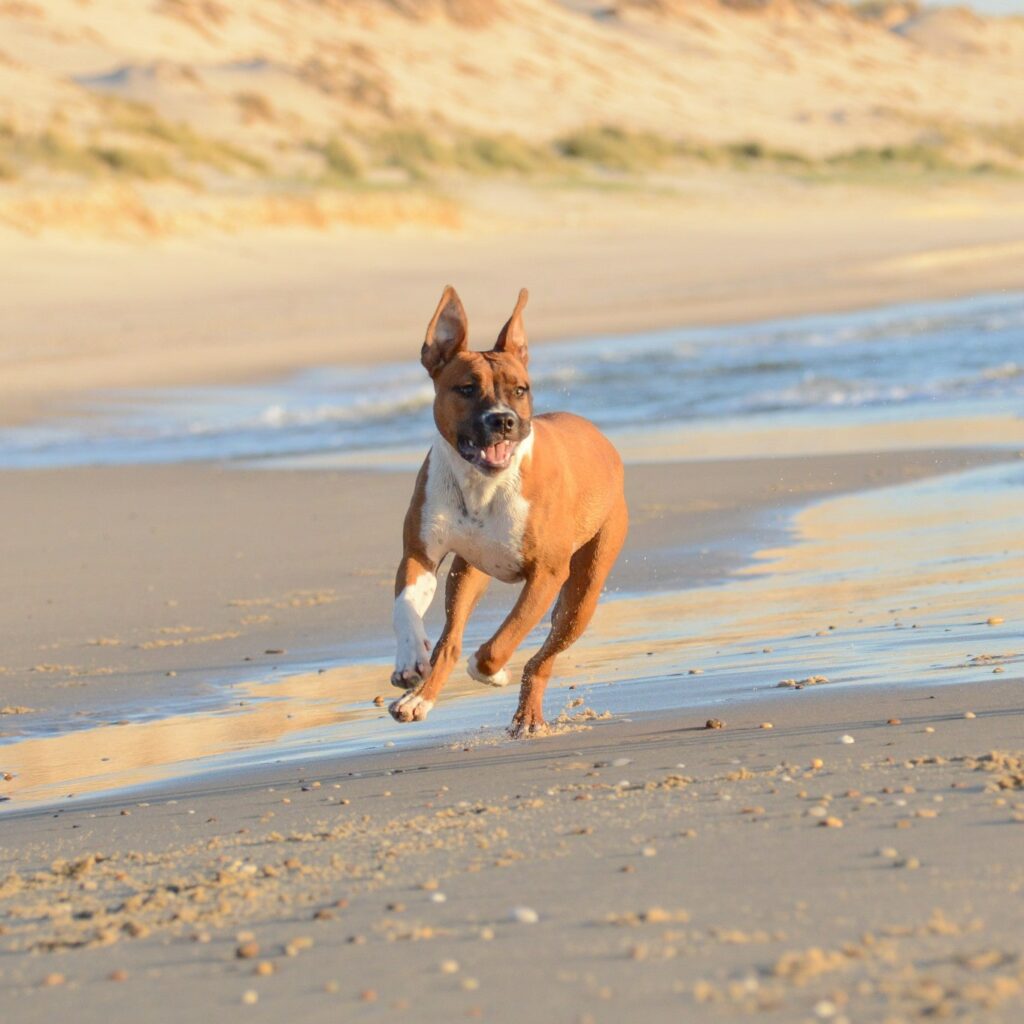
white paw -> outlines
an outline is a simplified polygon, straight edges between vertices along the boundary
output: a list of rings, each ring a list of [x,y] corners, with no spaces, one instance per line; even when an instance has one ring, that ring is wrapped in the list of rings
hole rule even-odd
[[[389,712],[396,721],[403,722],[420,721],[425,719],[434,706],[434,701],[426,699],[414,692],[410,692],[389,705]]]
[[[391,682],[393,686],[403,689],[411,689],[419,685],[429,677],[431,669],[430,656],[430,645],[428,640],[417,638],[413,643],[401,644],[395,670],[391,676]]]
[[[471,678],[486,685],[497,687],[503,687],[509,685],[510,679],[507,670],[501,669],[496,673],[492,675],[488,675],[482,672],[477,663],[476,653],[468,657],[467,666],[467,671]]]

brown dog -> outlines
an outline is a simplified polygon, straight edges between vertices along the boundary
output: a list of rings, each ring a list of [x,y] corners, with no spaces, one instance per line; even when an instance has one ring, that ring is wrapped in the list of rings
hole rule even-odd
[[[409,691],[389,707],[393,718],[403,722],[425,719],[460,656],[462,635],[468,618],[493,576],[507,583],[526,581],[516,603],[498,630],[468,661],[468,673],[482,683],[503,687],[509,680],[504,665],[557,598],[549,635],[524,668],[518,709],[511,724],[513,736],[543,727],[543,695],[556,658],[582,634],[592,616],[606,578],[623,544],[628,524],[621,460],[611,443],[589,421],[567,413],[533,416],[522,313],[528,297],[525,288],[491,352],[468,351],[466,313],[454,289],[448,286],[428,327],[420,358],[435,385],[434,418],[439,434],[420,470],[404,527],[404,554],[396,575],[394,621],[398,647],[392,684]],[[438,567],[449,553],[454,555],[446,586],[446,625],[431,655],[422,618],[434,594]]]

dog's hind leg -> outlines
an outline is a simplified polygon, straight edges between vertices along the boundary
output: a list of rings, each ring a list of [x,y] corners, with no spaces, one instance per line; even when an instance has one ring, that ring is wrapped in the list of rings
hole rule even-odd
[[[540,622],[547,611],[551,606],[567,576],[564,572],[557,573],[549,569],[537,572],[528,578],[514,606],[494,635],[470,656],[467,668],[473,678],[488,685],[503,686],[507,684],[508,678],[504,665],[527,636]],[[565,565],[567,560],[556,560],[555,564]]]
[[[543,709],[543,696],[557,657],[581,636],[592,618],[606,579],[622,547],[628,528],[628,513],[623,500],[613,510],[599,532],[572,556],[569,576],[562,589],[553,613],[551,629],[542,646],[524,667],[519,704],[510,729],[513,736],[537,731],[544,726]]]
[[[467,620],[489,584],[491,577],[469,564],[459,556],[455,556],[449,571],[445,594],[446,624],[431,657],[431,667],[423,682],[391,705],[389,711],[396,720],[405,722],[424,719],[432,708],[461,653],[461,642]]]

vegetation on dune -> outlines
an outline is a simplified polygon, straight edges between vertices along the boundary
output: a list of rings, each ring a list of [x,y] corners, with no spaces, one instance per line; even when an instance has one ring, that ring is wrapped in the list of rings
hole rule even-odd
[[[791,176],[808,182],[861,180],[883,184],[960,175],[1017,174],[1024,170],[1024,123],[981,125],[908,123],[909,142],[859,147],[825,156],[812,156],[754,138],[723,142],[678,138],[608,124],[587,126],[553,139],[534,141],[510,133],[492,134],[429,128],[420,123],[398,121],[380,129],[344,127],[329,136],[257,154],[232,142],[202,134],[188,124],[167,120],[147,104],[104,96],[98,102],[104,120],[75,136],[66,122],[36,133],[24,133],[0,122],[0,181],[11,182],[37,169],[85,179],[112,177],[143,182],[179,181],[194,187],[217,187],[215,175],[280,186],[290,181],[305,183],[302,188],[365,189],[426,185],[466,177],[506,176],[558,185],[653,187],[671,175],[699,174],[700,168]]]
[[[359,180],[363,177],[364,169],[362,162],[351,146],[338,137],[333,137],[322,145],[311,147],[322,156],[326,165],[326,170],[329,183],[338,182],[347,183]]]
[[[54,124],[40,132],[20,132],[8,124],[0,124],[0,162],[8,171],[0,176],[9,179],[36,168],[58,174],[88,179],[111,175],[145,181],[175,180],[193,182],[190,169],[200,166],[229,175],[244,173],[266,175],[270,169],[264,160],[232,144],[202,135],[185,124],[175,124],[162,118],[150,107],[140,103],[108,99],[102,104],[108,116],[104,129],[92,129],[85,139],[75,138],[65,124]]]
[[[383,166],[402,170],[414,181],[423,181],[429,177],[431,169],[451,165],[452,161],[449,148],[425,130],[414,126],[390,128],[380,132],[368,140],[373,157]]]
[[[497,136],[472,136],[461,139],[454,145],[454,162],[465,170],[478,173],[497,172],[512,172],[524,175],[543,173],[555,170],[560,166],[560,162],[552,151],[542,146],[533,145],[514,135],[505,134]]]
[[[606,169],[627,172],[637,172],[660,167],[673,157],[679,155],[679,145],[652,132],[640,132],[609,125],[587,127],[557,140],[554,144],[556,151],[571,160],[592,164]]]

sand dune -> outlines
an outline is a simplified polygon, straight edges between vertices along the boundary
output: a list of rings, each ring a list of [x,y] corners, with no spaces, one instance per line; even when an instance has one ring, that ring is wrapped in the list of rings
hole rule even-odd
[[[170,189],[181,205],[210,190],[234,197],[255,185],[274,194],[341,185],[362,178],[376,185],[414,184],[429,171],[567,172],[583,160],[607,169],[649,170],[663,158],[685,156],[714,168],[725,160],[770,155],[806,161],[895,147],[937,147],[965,165],[1019,165],[1024,104],[1024,20],[985,18],[960,10],[922,12],[913,4],[853,6],[797,0],[737,4],[718,0],[622,0],[613,4],[540,0],[494,4],[455,0],[363,0],[357,3],[286,3],[264,0],[230,6],[206,0],[171,0],[151,5],[51,0],[0,3],[0,211],[15,199],[121,180],[138,190]],[[635,136],[594,136],[598,124]]]

